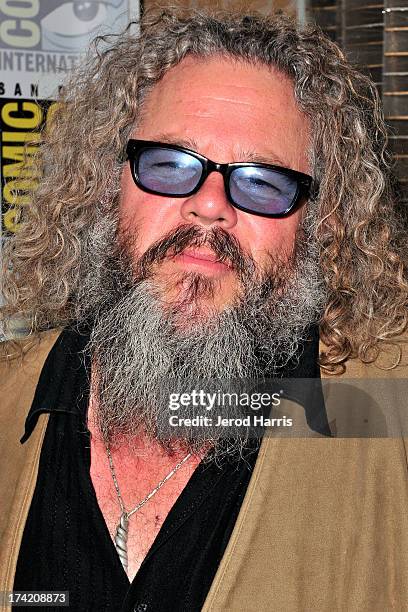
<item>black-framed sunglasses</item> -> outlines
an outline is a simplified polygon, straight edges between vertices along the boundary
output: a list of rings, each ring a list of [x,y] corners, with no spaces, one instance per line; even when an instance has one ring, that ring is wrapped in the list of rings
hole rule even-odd
[[[262,163],[238,163],[218,164],[192,150],[180,146],[157,142],[129,139],[126,150],[130,165],[132,176],[137,186],[148,193],[165,196],[180,197],[190,196],[198,191],[210,173],[216,171],[223,175],[226,195],[230,203],[238,209],[257,215],[276,218],[283,217],[293,211],[303,197],[307,198],[310,194],[312,177],[297,171],[278,166]]]

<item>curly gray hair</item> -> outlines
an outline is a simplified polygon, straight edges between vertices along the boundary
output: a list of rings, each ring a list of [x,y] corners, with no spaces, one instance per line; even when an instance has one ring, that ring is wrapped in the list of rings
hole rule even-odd
[[[299,108],[309,117],[312,128],[312,164],[314,177],[319,186],[316,237],[328,298],[321,322],[321,336],[327,347],[320,364],[329,371],[339,371],[350,356],[357,356],[364,361],[375,361],[384,344],[407,328],[408,285],[402,243],[403,233],[396,216],[389,186],[385,128],[378,96],[373,84],[348,63],[341,51],[314,26],[300,27],[288,17],[253,14],[163,11],[144,15],[141,24],[141,36],[125,34],[96,40],[96,52],[78,71],[65,89],[49,130],[43,134],[41,152],[45,161],[45,175],[35,194],[32,204],[24,210],[21,229],[10,242],[5,254],[3,291],[8,304],[2,309],[3,318],[18,314],[29,316],[34,330],[57,325],[75,318],[75,296],[81,284],[80,264],[83,244],[101,206],[115,206],[118,200],[120,160],[130,133],[138,119],[144,97],[166,72],[189,55],[204,57],[221,55],[252,63],[275,67],[291,78]]]

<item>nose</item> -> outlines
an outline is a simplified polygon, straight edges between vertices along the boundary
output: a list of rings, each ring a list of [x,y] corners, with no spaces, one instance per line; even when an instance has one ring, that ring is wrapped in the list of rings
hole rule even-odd
[[[212,172],[207,178],[201,187],[198,192],[187,198],[182,203],[180,213],[184,220],[188,222],[197,224],[207,228],[217,226],[227,230],[235,226],[237,222],[237,211],[228,200],[225,191],[223,178],[221,174],[217,172]]]

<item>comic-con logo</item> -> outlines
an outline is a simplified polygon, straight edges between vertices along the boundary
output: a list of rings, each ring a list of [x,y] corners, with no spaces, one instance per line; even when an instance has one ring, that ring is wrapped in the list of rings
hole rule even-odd
[[[65,53],[80,53],[84,51],[95,36],[107,30],[116,32],[123,28],[127,21],[127,0],[76,0],[71,2],[64,0],[0,0],[0,48],[36,51],[49,51]]]

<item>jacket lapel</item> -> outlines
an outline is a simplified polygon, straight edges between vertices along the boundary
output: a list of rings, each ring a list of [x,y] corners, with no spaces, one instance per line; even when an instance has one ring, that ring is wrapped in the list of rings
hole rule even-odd
[[[23,446],[19,443],[24,431],[25,419],[32,402],[39,377],[46,358],[60,332],[54,331],[43,334],[36,340],[30,339],[19,344],[10,342],[0,345],[0,378],[3,390],[2,407],[0,414],[0,452],[2,461],[0,532],[0,591],[12,591],[20,544],[37,478],[38,466],[42,443],[48,420],[48,414],[41,415],[38,423],[30,438]],[[2,609],[9,609],[8,605]]]

